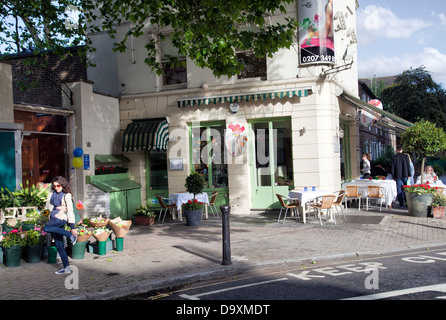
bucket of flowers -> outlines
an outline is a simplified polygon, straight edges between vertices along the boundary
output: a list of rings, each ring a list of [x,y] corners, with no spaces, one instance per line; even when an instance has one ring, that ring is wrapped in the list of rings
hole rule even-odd
[[[102,217],[102,215],[98,216],[100,217],[94,217],[90,218],[89,223],[90,221],[90,225],[97,228],[105,226],[109,223],[109,219],[107,218]]]
[[[403,187],[404,192],[405,192],[408,210],[410,216],[421,217],[427,217],[429,209],[432,203],[433,196],[437,191],[437,187],[432,186],[427,182],[423,184],[405,185]]]
[[[25,245],[26,243],[25,249],[25,253],[26,259],[28,263],[37,263],[41,261],[41,257],[42,253],[43,245],[45,243],[45,239],[46,233],[41,226],[35,225],[32,229],[26,230],[24,233]]]
[[[99,255],[105,255],[106,253],[106,242],[110,235],[111,232],[112,231],[104,226],[103,227],[95,228],[93,231],[93,235],[96,240],[97,240],[98,244],[98,251]]]
[[[27,244],[24,238],[24,234],[18,229],[13,229],[9,232],[3,232],[3,237],[0,243],[3,249],[5,260],[5,265],[9,267],[15,267],[20,265],[23,247]]]
[[[84,226],[80,226],[76,228],[78,233],[77,234],[77,242],[87,242],[90,238],[92,234],[93,233]]]

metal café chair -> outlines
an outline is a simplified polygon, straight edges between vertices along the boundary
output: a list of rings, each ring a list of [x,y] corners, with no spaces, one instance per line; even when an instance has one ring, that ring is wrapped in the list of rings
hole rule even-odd
[[[322,210],[326,209],[328,213],[332,213],[332,209],[334,201],[336,197],[335,195],[322,195],[324,196],[317,197],[314,202],[314,203],[310,205],[313,208],[317,211],[320,222],[321,226],[322,224],[322,220],[321,218]],[[335,215],[332,215],[334,220],[336,226],[336,222]]]
[[[347,209],[347,201],[354,200],[358,200],[359,202],[358,209],[360,212],[361,204],[361,199],[362,195],[360,194],[358,190],[358,186],[345,186],[345,189],[346,193],[344,199],[345,208]]]
[[[335,201],[334,200],[333,205],[336,209],[336,212],[339,214],[338,208],[340,208],[341,212],[342,213],[344,217],[344,221],[346,221],[345,212],[344,214],[343,206],[342,201],[343,203],[346,193],[346,191],[344,190],[340,190],[334,193],[337,197]]]
[[[282,223],[286,222],[285,221],[288,210],[289,209],[293,210],[294,208],[297,212],[297,214],[299,214],[297,208],[300,204],[297,199],[294,202],[286,204],[284,200],[283,201],[283,196],[279,194],[276,194],[277,197],[281,206],[280,212],[279,213],[278,222],[280,222],[280,220],[281,214],[283,209],[285,209],[285,213],[284,218]]]
[[[366,209],[368,212],[369,204],[369,199],[379,201],[380,205],[380,212],[382,207],[382,202],[385,196],[385,194],[381,192],[381,188],[378,186],[367,186],[368,188],[368,194],[366,198]]]
[[[217,199],[218,191],[213,191],[211,198],[209,202],[209,208],[210,208],[212,213],[218,217],[219,217],[217,209],[215,205],[216,199]]]
[[[158,201],[161,207],[160,212],[159,218],[158,221],[160,220],[163,210],[164,210],[164,215],[162,223],[164,223],[165,218],[166,214],[169,209],[175,210],[176,206],[175,204],[171,204],[167,205],[164,204],[163,197],[159,195],[156,195]],[[172,211],[172,216],[174,219],[174,215]]]

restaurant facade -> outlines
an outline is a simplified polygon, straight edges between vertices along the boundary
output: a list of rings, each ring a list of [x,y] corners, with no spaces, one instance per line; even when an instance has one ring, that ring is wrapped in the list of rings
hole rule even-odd
[[[359,98],[357,67],[356,11],[359,5],[357,0],[299,0],[287,6],[287,15],[311,22],[297,34],[296,41],[291,48],[278,50],[272,57],[256,58],[248,51],[236,53],[246,64],[246,71],[236,76],[216,78],[211,71],[197,66],[187,57],[177,57],[186,63],[183,67],[167,68],[163,75],[158,75],[145,64],[145,45],[149,38],[157,36],[150,25],[145,28],[145,36],[130,40],[125,54],[111,51],[113,41],[105,34],[99,33],[90,36],[97,50],[88,57],[95,66],[87,69],[87,81],[67,83],[74,99],[63,97],[61,110],[69,110],[66,152],[67,173],[76,191],[76,199],[84,201],[84,216],[110,213],[101,207],[111,206],[103,190],[98,190],[92,183],[99,167],[124,167],[131,182],[138,186],[141,202],[157,205],[156,195],[168,196],[173,193],[185,191],[185,180],[191,171],[197,171],[205,180],[205,192],[218,191],[217,207],[222,204],[230,204],[232,214],[248,214],[253,211],[280,208],[276,194],[287,195],[290,189],[312,187],[335,191],[340,189],[342,182],[359,177],[362,147],[360,135],[361,117],[366,115],[373,120],[368,125],[395,134],[404,131],[409,123]],[[158,60],[165,64],[164,54],[175,55],[167,36],[160,44]],[[73,149],[82,148],[82,164],[73,166]],[[318,28],[322,29],[330,26],[324,38],[314,31]],[[271,15],[268,20],[273,24],[285,17]],[[128,25],[117,26],[118,35],[123,35]],[[7,123],[14,123],[14,117],[9,117]],[[12,110],[12,101],[7,109]]]

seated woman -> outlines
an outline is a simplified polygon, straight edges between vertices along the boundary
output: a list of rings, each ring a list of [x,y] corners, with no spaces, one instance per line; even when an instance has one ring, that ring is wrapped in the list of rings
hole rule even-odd
[[[426,166],[423,175],[423,183],[427,182],[425,181],[434,182],[436,179],[437,181],[437,176],[434,171],[432,166]],[[421,183],[421,175],[417,180],[417,184]]]

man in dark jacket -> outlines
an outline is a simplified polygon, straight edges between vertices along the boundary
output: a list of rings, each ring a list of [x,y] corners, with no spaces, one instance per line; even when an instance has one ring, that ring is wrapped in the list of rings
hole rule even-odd
[[[401,208],[405,208],[404,203],[405,199],[404,192],[402,187],[407,184],[407,180],[410,175],[410,165],[408,156],[403,153],[403,149],[401,145],[398,145],[396,149],[396,155],[393,156],[392,160],[391,173],[393,178],[396,182],[397,188],[397,197]]]

